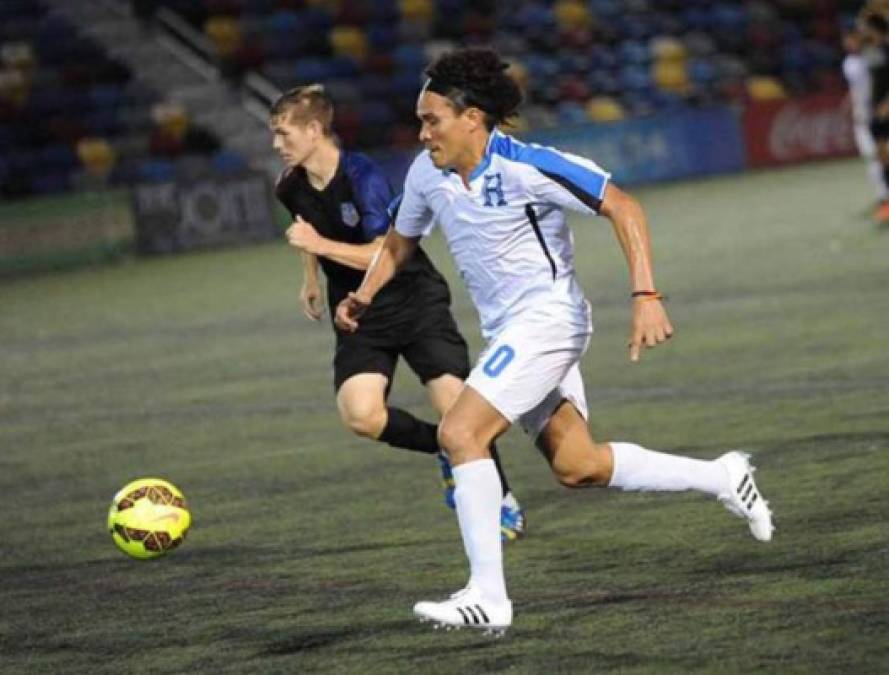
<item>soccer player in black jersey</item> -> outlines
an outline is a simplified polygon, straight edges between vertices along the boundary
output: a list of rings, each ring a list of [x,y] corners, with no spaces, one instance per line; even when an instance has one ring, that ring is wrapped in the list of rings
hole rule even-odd
[[[318,274],[319,264],[327,280],[327,300],[331,318],[337,305],[351,291],[357,289],[391,222],[388,206],[393,202],[390,186],[377,165],[365,155],[340,149],[332,133],[333,103],[322,85],[312,84],[287,91],[271,106],[270,119],[274,147],[287,165],[276,184],[276,195],[295,219],[287,231],[288,243],[302,253],[304,276],[300,297],[304,313],[317,322],[322,316],[322,296]],[[364,315],[360,330],[350,334],[335,327],[334,382],[337,404],[343,423],[354,433],[401,448],[437,455],[445,481],[447,504],[453,508],[453,479],[448,461],[437,445],[437,426],[421,420],[399,408],[386,405],[398,356],[402,356],[426,387],[432,405],[442,416],[459,394],[470,368],[467,346],[450,312],[450,293],[447,284],[421,249],[376,299],[372,308]],[[498,459],[497,465],[502,487],[501,536],[513,540],[524,533],[524,514],[511,493]]]

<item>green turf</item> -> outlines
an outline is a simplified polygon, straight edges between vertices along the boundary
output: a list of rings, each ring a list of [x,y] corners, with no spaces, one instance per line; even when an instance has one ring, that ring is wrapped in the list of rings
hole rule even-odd
[[[284,673],[885,672],[889,664],[889,303],[889,230],[879,230],[863,214],[870,197],[862,164],[845,161],[639,190],[652,219],[659,284],[669,295],[676,340],[631,366],[624,345],[629,315],[625,266],[606,220],[575,223],[579,273],[594,305],[597,332],[583,364],[596,435],[707,458],[739,446],[755,452],[760,486],[775,508],[778,531],[771,545],[755,543],[743,523],[700,496],[570,492],[558,487],[524,437],[511,431],[502,444],[505,463],[529,516],[530,536],[507,549],[507,573],[517,617],[508,637],[497,641],[464,632],[439,634],[412,621],[412,602],[440,597],[464,584],[466,568],[455,520],[442,504],[432,460],[357,440],[340,428],[330,386],[330,330],[300,317],[296,256],[280,245],[133,262],[2,284],[0,302],[0,673]],[[178,483],[191,501],[195,524],[186,544],[167,558],[147,563],[128,560],[115,549],[103,526],[109,499],[127,480],[156,474]],[[428,416],[423,391],[408,373],[399,371],[393,400]],[[479,347],[476,317],[461,287],[454,285],[456,311],[474,350]],[[454,276],[438,238],[428,246],[450,278]]]

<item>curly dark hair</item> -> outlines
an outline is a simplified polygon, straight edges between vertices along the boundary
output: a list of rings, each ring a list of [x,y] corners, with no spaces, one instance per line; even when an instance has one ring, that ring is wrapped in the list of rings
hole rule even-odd
[[[477,107],[485,113],[485,123],[488,129],[515,116],[522,99],[522,93],[516,81],[505,72],[510,66],[491,48],[466,48],[444,53],[424,71],[429,78],[426,89],[447,97],[458,113],[469,107]]]

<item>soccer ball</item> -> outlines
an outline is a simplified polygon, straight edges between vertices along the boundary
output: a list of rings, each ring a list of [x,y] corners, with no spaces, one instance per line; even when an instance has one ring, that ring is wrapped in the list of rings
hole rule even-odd
[[[191,517],[183,493],[171,483],[158,478],[143,478],[128,483],[114,496],[108,515],[107,525],[115,544],[125,553],[137,559],[148,559],[158,557],[177,547],[182,543],[191,524]]]

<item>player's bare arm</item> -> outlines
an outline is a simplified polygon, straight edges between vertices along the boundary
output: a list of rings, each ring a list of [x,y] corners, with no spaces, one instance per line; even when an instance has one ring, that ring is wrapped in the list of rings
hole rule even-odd
[[[633,293],[657,290],[654,280],[650,238],[646,216],[637,199],[610,183],[605,193],[600,212],[612,222],[617,237],[628,263]],[[643,347],[652,348],[670,338],[674,331],[659,295],[643,294],[633,296],[633,311],[628,345],[630,361],[638,361]]]
[[[364,244],[354,244],[342,242],[327,238],[319,234],[312,224],[298,215],[286,232],[286,236],[289,244],[305,253],[324,257],[346,266],[360,270],[366,270],[382,242],[383,237],[378,237],[372,241]]]
[[[319,321],[323,311],[323,297],[319,281],[318,270],[319,264],[316,256],[303,251],[301,255],[303,266],[303,280],[300,292],[300,302],[304,313],[310,320]]]
[[[399,234],[392,226],[389,230],[376,254],[368,267],[361,285],[340,302],[336,310],[335,323],[340,329],[353,332],[358,328],[358,319],[366,310],[379,290],[388,283],[405,262],[412,256],[418,245],[419,238],[409,238]]]

